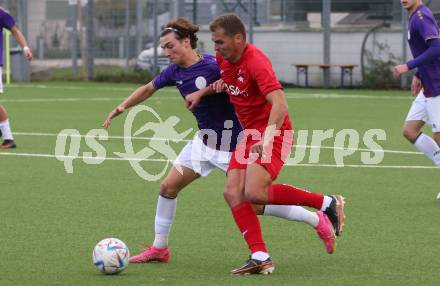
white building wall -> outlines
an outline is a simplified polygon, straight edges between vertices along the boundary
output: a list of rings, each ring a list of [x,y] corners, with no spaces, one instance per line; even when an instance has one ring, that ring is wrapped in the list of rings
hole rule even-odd
[[[271,60],[275,71],[280,80],[284,82],[296,84],[296,69],[292,64],[323,64],[323,36],[321,32],[290,32],[268,31],[254,31],[254,42]],[[332,32],[331,39],[331,64],[351,64],[358,65],[353,71],[353,82],[355,86],[361,83],[361,72],[360,63],[361,47],[365,32]],[[370,36],[366,46],[369,51],[373,49],[372,41],[374,37],[380,43],[387,43],[392,53],[397,57],[401,57],[402,49],[402,35],[400,31],[395,32],[379,33]],[[322,71],[317,67],[309,67],[309,86],[322,86],[323,82],[322,77]],[[213,53],[213,45],[211,39],[211,34],[207,31],[201,31],[198,38],[204,43],[205,51],[209,53]],[[333,87],[339,85],[340,75],[340,69],[336,68],[331,68],[331,79]],[[305,83],[303,75],[300,79],[301,86]],[[348,83],[348,77],[346,77],[346,83]],[[408,49],[409,57],[411,57]]]
[[[43,24],[46,18],[46,0],[33,0],[28,2],[28,34],[27,39],[31,48],[35,50],[37,47],[37,37],[40,35],[44,35],[44,28]]]

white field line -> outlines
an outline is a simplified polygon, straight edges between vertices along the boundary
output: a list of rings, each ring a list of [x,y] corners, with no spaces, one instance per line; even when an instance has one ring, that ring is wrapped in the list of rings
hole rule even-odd
[[[348,148],[329,146],[323,146],[301,145],[294,145],[295,148],[308,148],[312,149],[319,148],[324,149],[347,150],[356,151],[379,152],[399,154],[422,155],[421,152],[412,151],[390,150],[375,149],[357,148]],[[148,137],[135,137],[113,136],[108,136],[109,139],[119,139],[142,140],[149,140],[164,141],[169,140],[177,143],[180,142],[188,142],[192,139],[176,139],[170,138]],[[34,136],[51,137],[55,137],[59,135],[56,133],[44,133],[22,132],[14,132],[14,135],[23,136]],[[96,138],[96,136],[78,135],[68,135],[72,137],[91,138]]]
[[[289,99],[389,99],[410,100],[414,99],[410,95],[406,96],[381,96],[357,94],[348,94],[326,93],[313,93],[291,92],[286,92],[286,98]],[[88,90],[95,89],[99,91],[114,91],[121,92],[134,91],[136,88],[124,87],[105,87],[91,86],[87,87],[81,86],[53,86],[33,84],[29,85],[17,85],[13,84],[8,87],[17,88],[30,88],[51,89],[74,90]],[[37,98],[33,99],[6,99],[1,102],[36,102],[40,101],[45,102],[50,102],[71,101],[90,101],[121,100],[124,98]],[[174,97],[152,97],[152,99],[161,100],[174,100],[181,97],[178,96]],[[161,89],[161,92],[178,94],[177,90],[172,88]]]
[[[10,84],[12,85],[7,85],[6,88],[31,88],[48,89],[52,89],[73,90],[88,90],[95,89],[101,91],[133,91],[137,88],[133,87],[113,87],[87,86],[89,87],[83,86],[66,85],[60,86],[52,86],[41,84],[28,84],[24,85]],[[163,91],[174,91],[171,89],[163,89]]]
[[[165,141],[167,140],[175,142],[188,142],[192,140],[188,139],[175,139],[169,138],[149,137],[134,137],[114,136],[108,136],[109,139],[120,139],[141,140],[148,140]],[[43,133],[23,132],[13,132],[14,136],[18,135],[19,136],[36,136],[55,137],[59,135],[60,134],[54,133]],[[67,136],[71,137],[92,138],[96,138],[96,136],[78,135],[70,135],[70,134]]]
[[[103,160],[126,161],[134,161],[157,162],[167,162],[170,160],[164,159],[148,159],[130,158],[108,157],[104,158],[104,157],[77,156],[64,156],[66,155],[56,156],[52,154],[24,153],[0,152],[0,156],[30,157],[47,158],[70,159],[80,159],[97,160],[101,161]],[[291,164],[287,163],[286,166],[305,167],[316,167],[339,168],[347,167],[350,168],[371,168],[394,169],[436,169],[439,167],[433,166],[408,166],[386,165],[345,165],[341,166],[329,164]]]
[[[371,99],[378,100],[376,99],[405,100],[414,100],[410,97],[396,96],[395,97],[389,96],[372,96],[354,95],[320,94],[299,94],[291,95],[287,94],[285,98],[289,100],[304,99]],[[125,99],[124,97],[91,97],[89,98],[37,98],[15,99],[2,99],[1,102],[8,103],[21,103],[44,102],[50,103],[63,102],[82,102],[105,101],[121,101]],[[168,100],[179,100],[183,99],[179,96],[177,97],[166,96],[154,96],[147,100],[150,102],[153,100],[157,101]]]
[[[10,99],[0,100],[0,102],[5,103],[23,103],[42,102],[67,102],[96,101],[121,101],[125,98],[115,98],[101,97],[97,97],[95,98],[39,98],[17,99]],[[172,99],[170,98],[165,98],[168,99]]]

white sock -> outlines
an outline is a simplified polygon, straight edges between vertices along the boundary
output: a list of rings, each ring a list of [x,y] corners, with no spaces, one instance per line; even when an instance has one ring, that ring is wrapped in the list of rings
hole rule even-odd
[[[319,210],[324,211],[330,206],[330,205],[332,201],[332,198],[328,196],[326,196],[324,195],[323,203],[321,209]]]
[[[5,121],[0,122],[0,130],[2,134],[3,139],[6,140],[13,140],[12,132],[11,131],[9,121],[7,118]]]
[[[439,167],[440,167],[440,148],[434,140],[430,137],[422,133],[417,139],[414,144],[417,149],[423,153],[430,159]]]
[[[155,238],[153,244],[154,247],[159,248],[168,248],[168,237],[172,223],[173,223],[176,211],[177,200],[176,198],[172,199],[163,197],[159,195],[156,212],[155,221]]]
[[[274,216],[286,219],[295,221],[304,222],[315,228],[319,224],[319,219],[316,213],[299,206],[281,205],[266,205],[264,211],[264,216]]]
[[[260,251],[256,251],[258,252],[252,253],[251,258],[254,259],[261,261],[265,261],[266,260],[270,257],[268,253]]]

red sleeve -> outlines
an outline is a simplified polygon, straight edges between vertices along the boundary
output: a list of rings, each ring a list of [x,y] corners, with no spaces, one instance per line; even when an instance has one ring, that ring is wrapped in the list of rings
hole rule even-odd
[[[276,76],[271,63],[269,59],[260,51],[255,51],[253,59],[251,62],[251,66],[250,71],[251,75],[255,80],[261,93],[265,96],[269,93],[276,90],[283,88],[281,84],[278,80]]]

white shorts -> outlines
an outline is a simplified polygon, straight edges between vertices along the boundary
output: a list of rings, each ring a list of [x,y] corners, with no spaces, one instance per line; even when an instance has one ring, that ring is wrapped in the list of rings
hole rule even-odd
[[[202,176],[206,176],[210,174],[215,167],[220,169],[225,172],[226,172],[231,158],[232,152],[221,151],[209,147],[205,145],[201,139],[196,134],[193,140],[187,143],[185,147],[181,151],[174,162],[175,165],[180,165],[191,169]]]
[[[407,116],[406,121],[419,120],[423,121],[428,124],[432,125],[432,132],[436,133],[440,132],[440,96],[432,97],[426,97],[423,95],[423,91],[421,91],[413,102]]]

